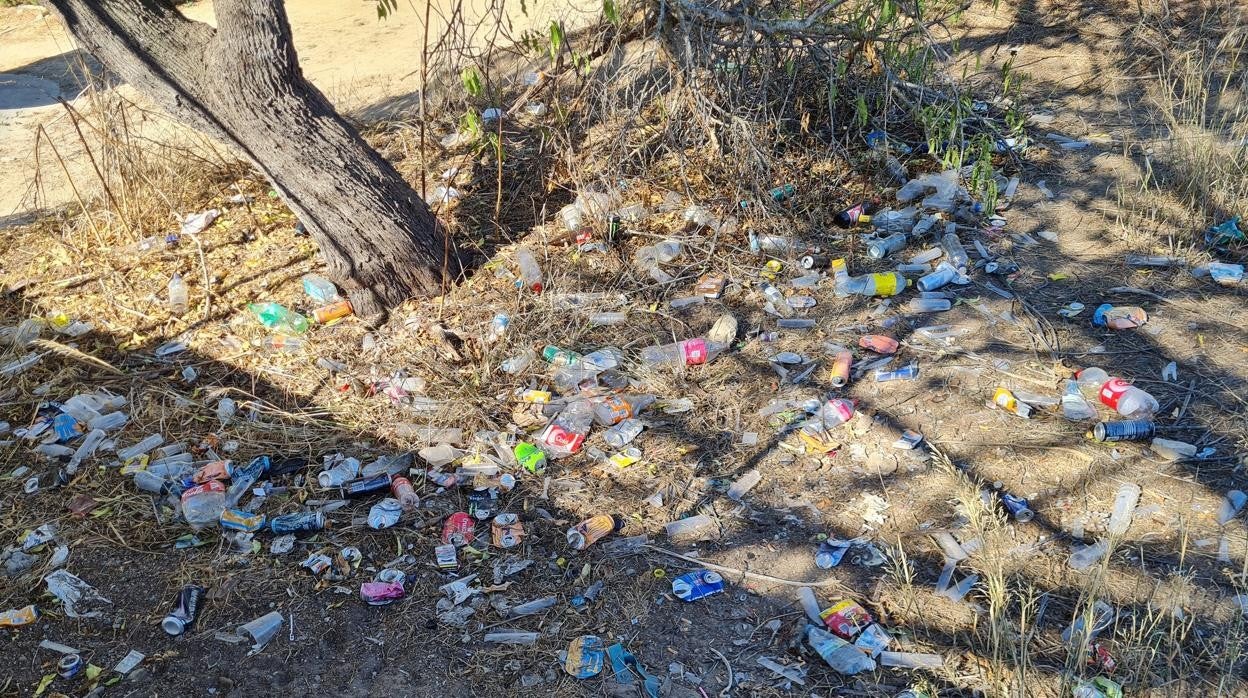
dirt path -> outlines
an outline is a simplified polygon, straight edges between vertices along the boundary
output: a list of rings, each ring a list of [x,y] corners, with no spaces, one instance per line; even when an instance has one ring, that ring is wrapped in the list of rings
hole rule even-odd
[[[82,109],[83,67],[94,64],[78,50],[56,17],[36,5],[0,8],[0,223],[37,203],[41,209],[73,202],[73,192],[57,161],[45,151],[37,199],[32,189],[37,169],[33,152],[36,136],[42,125],[64,159],[76,183],[89,187],[88,163],[57,99],[64,98]],[[406,4],[384,21],[378,21],[374,2],[357,0],[297,0],[287,3],[295,42],[306,75],[344,110],[359,110],[384,102],[391,111],[415,105],[419,87],[423,10]],[[542,2],[529,2],[527,16],[514,9],[509,20],[516,35],[529,26],[543,25],[555,16],[574,26],[583,14],[572,9],[573,3]],[[446,25],[447,9],[458,3],[443,1],[433,3],[430,32],[432,43]],[[213,23],[212,2],[197,2],[181,8],[192,19]],[[472,24],[488,16],[489,0],[469,0],[462,11]],[[143,125],[144,134],[168,138],[180,129],[158,118]],[[491,36],[493,21],[483,21],[467,44],[483,45]],[[125,85],[115,87],[128,98],[143,104],[143,98]]]

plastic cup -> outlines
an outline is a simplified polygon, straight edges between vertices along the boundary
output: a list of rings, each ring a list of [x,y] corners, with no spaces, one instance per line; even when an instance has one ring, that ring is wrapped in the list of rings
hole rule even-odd
[[[277,634],[283,624],[283,617],[280,612],[274,611],[238,627],[236,633],[241,636],[250,636],[254,641],[254,647],[258,649],[268,644]]]

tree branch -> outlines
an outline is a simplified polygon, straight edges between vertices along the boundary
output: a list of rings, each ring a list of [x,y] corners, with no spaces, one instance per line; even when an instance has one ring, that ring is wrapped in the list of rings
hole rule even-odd
[[[804,18],[796,20],[765,21],[741,12],[730,12],[683,0],[675,0],[677,6],[683,11],[695,16],[706,22],[721,26],[738,26],[767,35],[803,35],[815,37],[850,37],[855,29],[848,25],[819,25],[820,21],[833,10],[842,5],[847,0],[827,0]]]

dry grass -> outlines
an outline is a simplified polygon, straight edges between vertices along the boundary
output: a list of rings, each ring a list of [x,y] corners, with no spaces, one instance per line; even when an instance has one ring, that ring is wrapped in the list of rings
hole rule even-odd
[[[829,234],[831,215],[881,183],[857,172],[859,152],[827,144],[782,113],[752,113],[736,102],[724,115],[705,105],[706,95],[663,77],[661,58],[613,66],[605,59],[588,80],[566,75],[544,99],[563,108],[545,119],[516,118],[502,133],[503,157],[480,141],[441,151],[408,124],[389,122],[369,135],[411,181],[434,183],[451,166],[465,198],[439,212],[480,265],[444,298],[410,302],[381,328],[350,321],[312,331],[303,350],[281,354],[262,349],[269,334],[249,318],[243,304],[261,298],[303,308],[298,278],[320,267],[310,242],[292,235],[293,218],[244,167],[199,151],[154,148],[131,138],[125,127],[135,108],[100,93],[82,116],[85,141],[96,143],[102,194],[77,214],[4,233],[0,254],[5,283],[33,282],[2,305],[4,324],[61,309],[98,325],[75,349],[122,370],[119,378],[86,361],[45,356],[40,366],[0,388],[17,425],[44,396],[66,397],[89,386],[104,386],[132,397],[124,446],[154,431],[195,445],[215,431],[240,460],[263,453],[310,457],[339,450],[372,455],[424,445],[405,425],[462,428],[471,448],[476,430],[529,433],[541,419],[513,397],[517,390],[545,385],[542,366],[511,377],[497,369],[508,356],[549,343],[582,350],[613,344],[627,350],[702,334],[724,310],[736,314],[743,331],[734,350],[708,366],[680,372],[629,370],[636,389],[694,401],[690,413],[649,415],[642,462],[624,470],[582,457],[560,463],[544,478],[525,478],[508,506],[527,514],[541,573],[517,592],[527,599],[576,587],[581,562],[609,583],[610,609],[568,618],[530,654],[495,648],[455,659],[454,670],[495,677],[522,654],[537,667],[578,632],[625,632],[612,621],[639,618],[633,646],[658,671],[674,656],[691,663],[705,643],[725,651],[740,671],[757,653],[786,654],[784,646],[731,646],[733,623],[692,606],[676,614],[654,601],[665,589],[652,570],[683,571],[673,560],[655,557],[622,563],[580,556],[562,571],[561,527],[535,514],[540,507],[561,522],[605,510],[626,515],[625,533],[661,537],[663,523],[693,513],[712,513],[724,524],[723,542],[702,547],[708,560],[792,578],[835,578],[878,611],[909,651],[941,652],[948,664],[931,674],[881,673],[880,680],[961,695],[1067,695],[1076,680],[1095,674],[1082,643],[1063,644],[1060,631],[1103,599],[1119,610],[1118,621],[1102,634],[1120,667],[1114,677],[1139,695],[1241,695],[1245,621],[1226,601],[1248,585],[1242,524],[1218,530],[1210,520],[1222,487],[1242,476],[1231,461],[1207,463],[1194,471],[1149,461],[1129,445],[1118,458],[1080,441],[1079,430],[1050,417],[1025,423],[982,406],[993,386],[1015,379],[1054,392],[1065,369],[1055,359],[1109,361],[1128,375],[1153,377],[1159,360],[1174,357],[1201,386],[1189,417],[1224,454],[1243,448],[1243,337],[1227,330],[1194,357],[1185,324],[1202,322],[1200,299],[1184,299],[1154,320],[1168,335],[1112,338],[1077,325],[1045,326],[1050,310],[1087,292],[1042,284],[1044,273],[1061,268],[1055,251],[1018,249],[1008,240],[976,235],[1029,268],[1016,287],[1042,310],[1039,323],[990,320],[964,305],[940,319],[977,327],[956,352],[902,337],[923,368],[920,382],[882,387],[863,379],[845,391],[880,420],[861,417],[843,431],[844,446],[835,458],[806,453],[757,410],[773,399],[808,397],[826,391],[822,371],[803,389],[781,386],[765,360],[780,349],[819,357],[827,340],[852,344],[877,307],[817,290],[817,330],[762,343],[751,332],[772,327],[757,290],[764,260],[747,251],[744,230],[806,236],[852,259],[856,271],[886,268],[863,259],[855,236]],[[160,525],[122,479],[105,470],[87,472],[72,485],[111,509],[110,515],[81,525],[83,550],[159,552],[181,528]],[[1062,513],[1106,511],[1119,479],[1139,481],[1176,521],[1141,518],[1094,568],[1080,575],[1065,569],[1072,528]],[[1239,122],[1207,107],[1222,99],[1198,71],[1201,65],[1231,66],[1244,35],[1234,28],[1211,49],[1183,55],[1163,73],[1175,132],[1194,125],[1214,143]],[[593,187],[652,210],[604,255],[550,242],[566,235],[553,216],[573,191]],[[952,529],[963,543],[982,542],[958,572],[980,576],[966,602],[954,603],[931,592],[940,564],[926,531]],[[809,561],[817,531],[844,538],[864,532],[889,551],[887,567],[819,571]],[[423,561],[437,532],[425,525],[381,540],[341,515],[333,540],[360,544],[379,563],[409,549]],[[1222,182],[1217,206],[1233,206],[1244,194],[1209,145],[1188,153],[1176,137],[1170,166]],[[311,604],[317,620],[335,604],[281,563],[247,581],[258,605],[268,601],[263,584],[291,587],[290,604]],[[172,216],[210,207],[225,211],[214,227],[170,250],[135,253],[134,243],[173,230]],[[585,309],[567,310],[558,298],[576,292],[622,293],[631,318],[627,326],[592,328]],[[416,413],[362,388],[398,373],[420,377],[438,409]],[[683,255],[665,268],[677,281],[660,286],[631,263],[633,250],[669,235],[685,242]],[[1014,525],[980,495],[994,479],[1020,494],[1035,492],[1042,523]],[[60,491],[40,500],[18,500],[0,532],[6,541],[49,517],[64,517]],[[401,616],[383,630],[389,643],[456,646],[463,631],[442,626],[431,632]],[[149,574],[173,584],[217,574],[214,554],[159,559]],[[549,291],[538,297],[515,289],[510,272],[516,240],[537,253]],[[708,271],[733,279],[723,300],[676,312],[668,306]],[[753,613],[789,618],[788,592],[730,578]],[[689,231],[681,215],[691,202],[739,220],[737,229]],[[764,470],[764,483],[741,507],[721,496],[726,483],[751,466]],[[934,443],[931,461],[890,450],[897,426],[919,429]],[[163,288],[175,270],[191,283],[191,310],[179,319],[167,314]],[[858,497],[880,492],[894,507],[885,526],[864,531]],[[782,181],[796,183],[800,195],[789,205],[737,205]],[[1121,277],[1114,247],[1081,262],[1087,277]],[[423,569],[407,610],[427,615],[438,579]],[[419,482],[431,519],[463,503]],[[842,683],[808,654],[814,691],[835,691]],[[344,361],[353,389],[341,392],[316,357]],[[480,339],[498,311],[512,317],[507,337],[494,345]],[[221,429],[212,410],[227,395],[238,401],[240,418]],[[151,350],[174,337],[188,342],[189,354],[157,361]],[[1233,561],[1223,564],[1196,541],[1226,535]],[[896,458],[897,473],[881,476],[855,450]],[[1195,281],[1173,278],[1152,287],[1176,295],[1201,292]],[[975,287],[982,309],[1027,311]],[[430,116],[440,137],[467,103]],[[1177,403],[1183,387],[1143,382]],[[24,462],[24,443],[0,451],[5,461]],[[282,506],[291,509],[317,491],[302,486]],[[571,695],[583,688],[565,681],[539,690]],[[744,690],[763,696],[783,693],[760,680]],[[194,387],[176,376],[188,364],[201,371]],[[810,107],[815,123],[845,117]],[[670,627],[682,617],[697,620],[688,634]],[[757,447],[737,443],[747,430],[761,435]],[[1094,341],[1123,356],[1088,354]],[[641,503],[657,491],[665,494],[662,508]],[[0,364],[21,353],[5,346]]]

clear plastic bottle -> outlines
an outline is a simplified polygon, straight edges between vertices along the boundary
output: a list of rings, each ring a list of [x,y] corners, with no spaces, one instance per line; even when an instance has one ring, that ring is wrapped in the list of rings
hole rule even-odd
[[[97,429],[87,434],[78,448],[74,453],[66,467],[67,472],[71,474],[75,473],[82,462],[93,455],[105,438],[106,434],[103,430]]]
[[[503,371],[510,374],[517,374],[521,372],[531,364],[535,357],[533,350],[527,350],[522,353],[504,360],[500,366]]]
[[[853,417],[855,406],[851,400],[836,398],[828,400],[819,406],[812,415],[802,423],[800,427],[803,432],[817,436],[847,421]]]
[[[503,337],[510,325],[510,319],[508,315],[504,313],[500,313],[495,315],[492,320],[486,335],[486,339],[487,343],[494,343]]]
[[[629,395],[609,396],[596,403],[593,408],[594,419],[599,424],[605,426],[611,426],[633,417],[655,401],[655,396],[647,394]]]
[[[808,625],[807,630],[807,639],[809,644],[824,660],[830,666],[841,675],[851,675],[867,671],[873,671],[876,667],[875,661],[856,646],[819,627]]]
[[[292,311],[277,303],[270,302],[248,304],[248,308],[263,325],[271,329],[277,329],[292,334],[302,334],[307,331],[309,324],[307,318],[299,313]]]
[[[933,272],[919,279],[917,283],[918,290],[925,292],[933,291],[946,285],[958,278],[959,272],[954,266],[947,261],[942,261]]]
[[[1128,383],[1121,378],[1108,376],[1104,370],[1096,367],[1091,367],[1080,372],[1077,376],[1081,390],[1089,392],[1096,386],[1096,394],[1101,403],[1115,410],[1120,414],[1129,418],[1145,418],[1156,413],[1160,406],[1156,399],[1149,393]]]
[[[589,321],[592,326],[603,326],[620,324],[627,321],[627,312],[602,312],[589,315]]]
[[[868,247],[868,256],[875,259],[881,259],[905,247],[908,238],[905,232],[898,232],[881,239],[878,239],[870,243]]]
[[[169,305],[171,313],[175,316],[181,316],[187,311],[189,304],[189,291],[187,285],[180,275],[181,274],[175,272],[171,278],[168,284]]]
[[[948,232],[941,239],[941,248],[945,255],[948,262],[957,270],[962,273],[965,273],[969,264],[969,257],[957,234],[953,232]]]
[[[884,210],[876,213],[872,218],[871,223],[877,229],[888,233],[905,232],[909,230],[914,226],[918,211],[914,206],[899,210]]]
[[[519,272],[519,278],[518,285],[523,288],[527,288],[536,293],[541,293],[544,287],[541,269],[533,255],[530,251],[524,248],[519,248],[516,253],[516,260]]]
[[[784,294],[779,288],[768,282],[761,282],[759,289],[763,296],[772,303],[777,313],[786,317],[792,314],[792,309],[787,299]]]
[[[306,295],[315,302],[320,305],[332,303],[340,299],[339,291],[332,282],[325,278],[318,275],[307,275],[302,278],[302,287]]]
[[[705,339],[699,337],[665,345],[659,345],[647,347],[641,350],[641,360],[644,365],[650,367],[662,365],[699,365],[713,360],[730,345]]]
[[[642,431],[645,425],[641,420],[630,418],[626,418],[613,426],[605,432],[603,436],[606,443],[614,448],[620,448],[626,445],[636,438]]]
[[[183,515],[187,522],[193,527],[198,529],[218,521],[226,502],[226,488],[220,481],[212,480],[187,490],[181,495],[181,503]]]
[[[164,440],[163,435],[158,433],[150,435],[134,445],[121,449],[116,452],[118,457],[123,463],[140,455],[147,453],[163,444]]]
[[[1063,415],[1066,419],[1073,421],[1082,421],[1097,418],[1096,408],[1086,400],[1080,391],[1078,382],[1072,379],[1067,379],[1064,386],[1064,390],[1061,400],[1061,407]]]
[[[1107,530],[1112,535],[1123,535],[1130,526],[1142,489],[1134,483],[1123,483],[1117,493],[1108,524]]]

